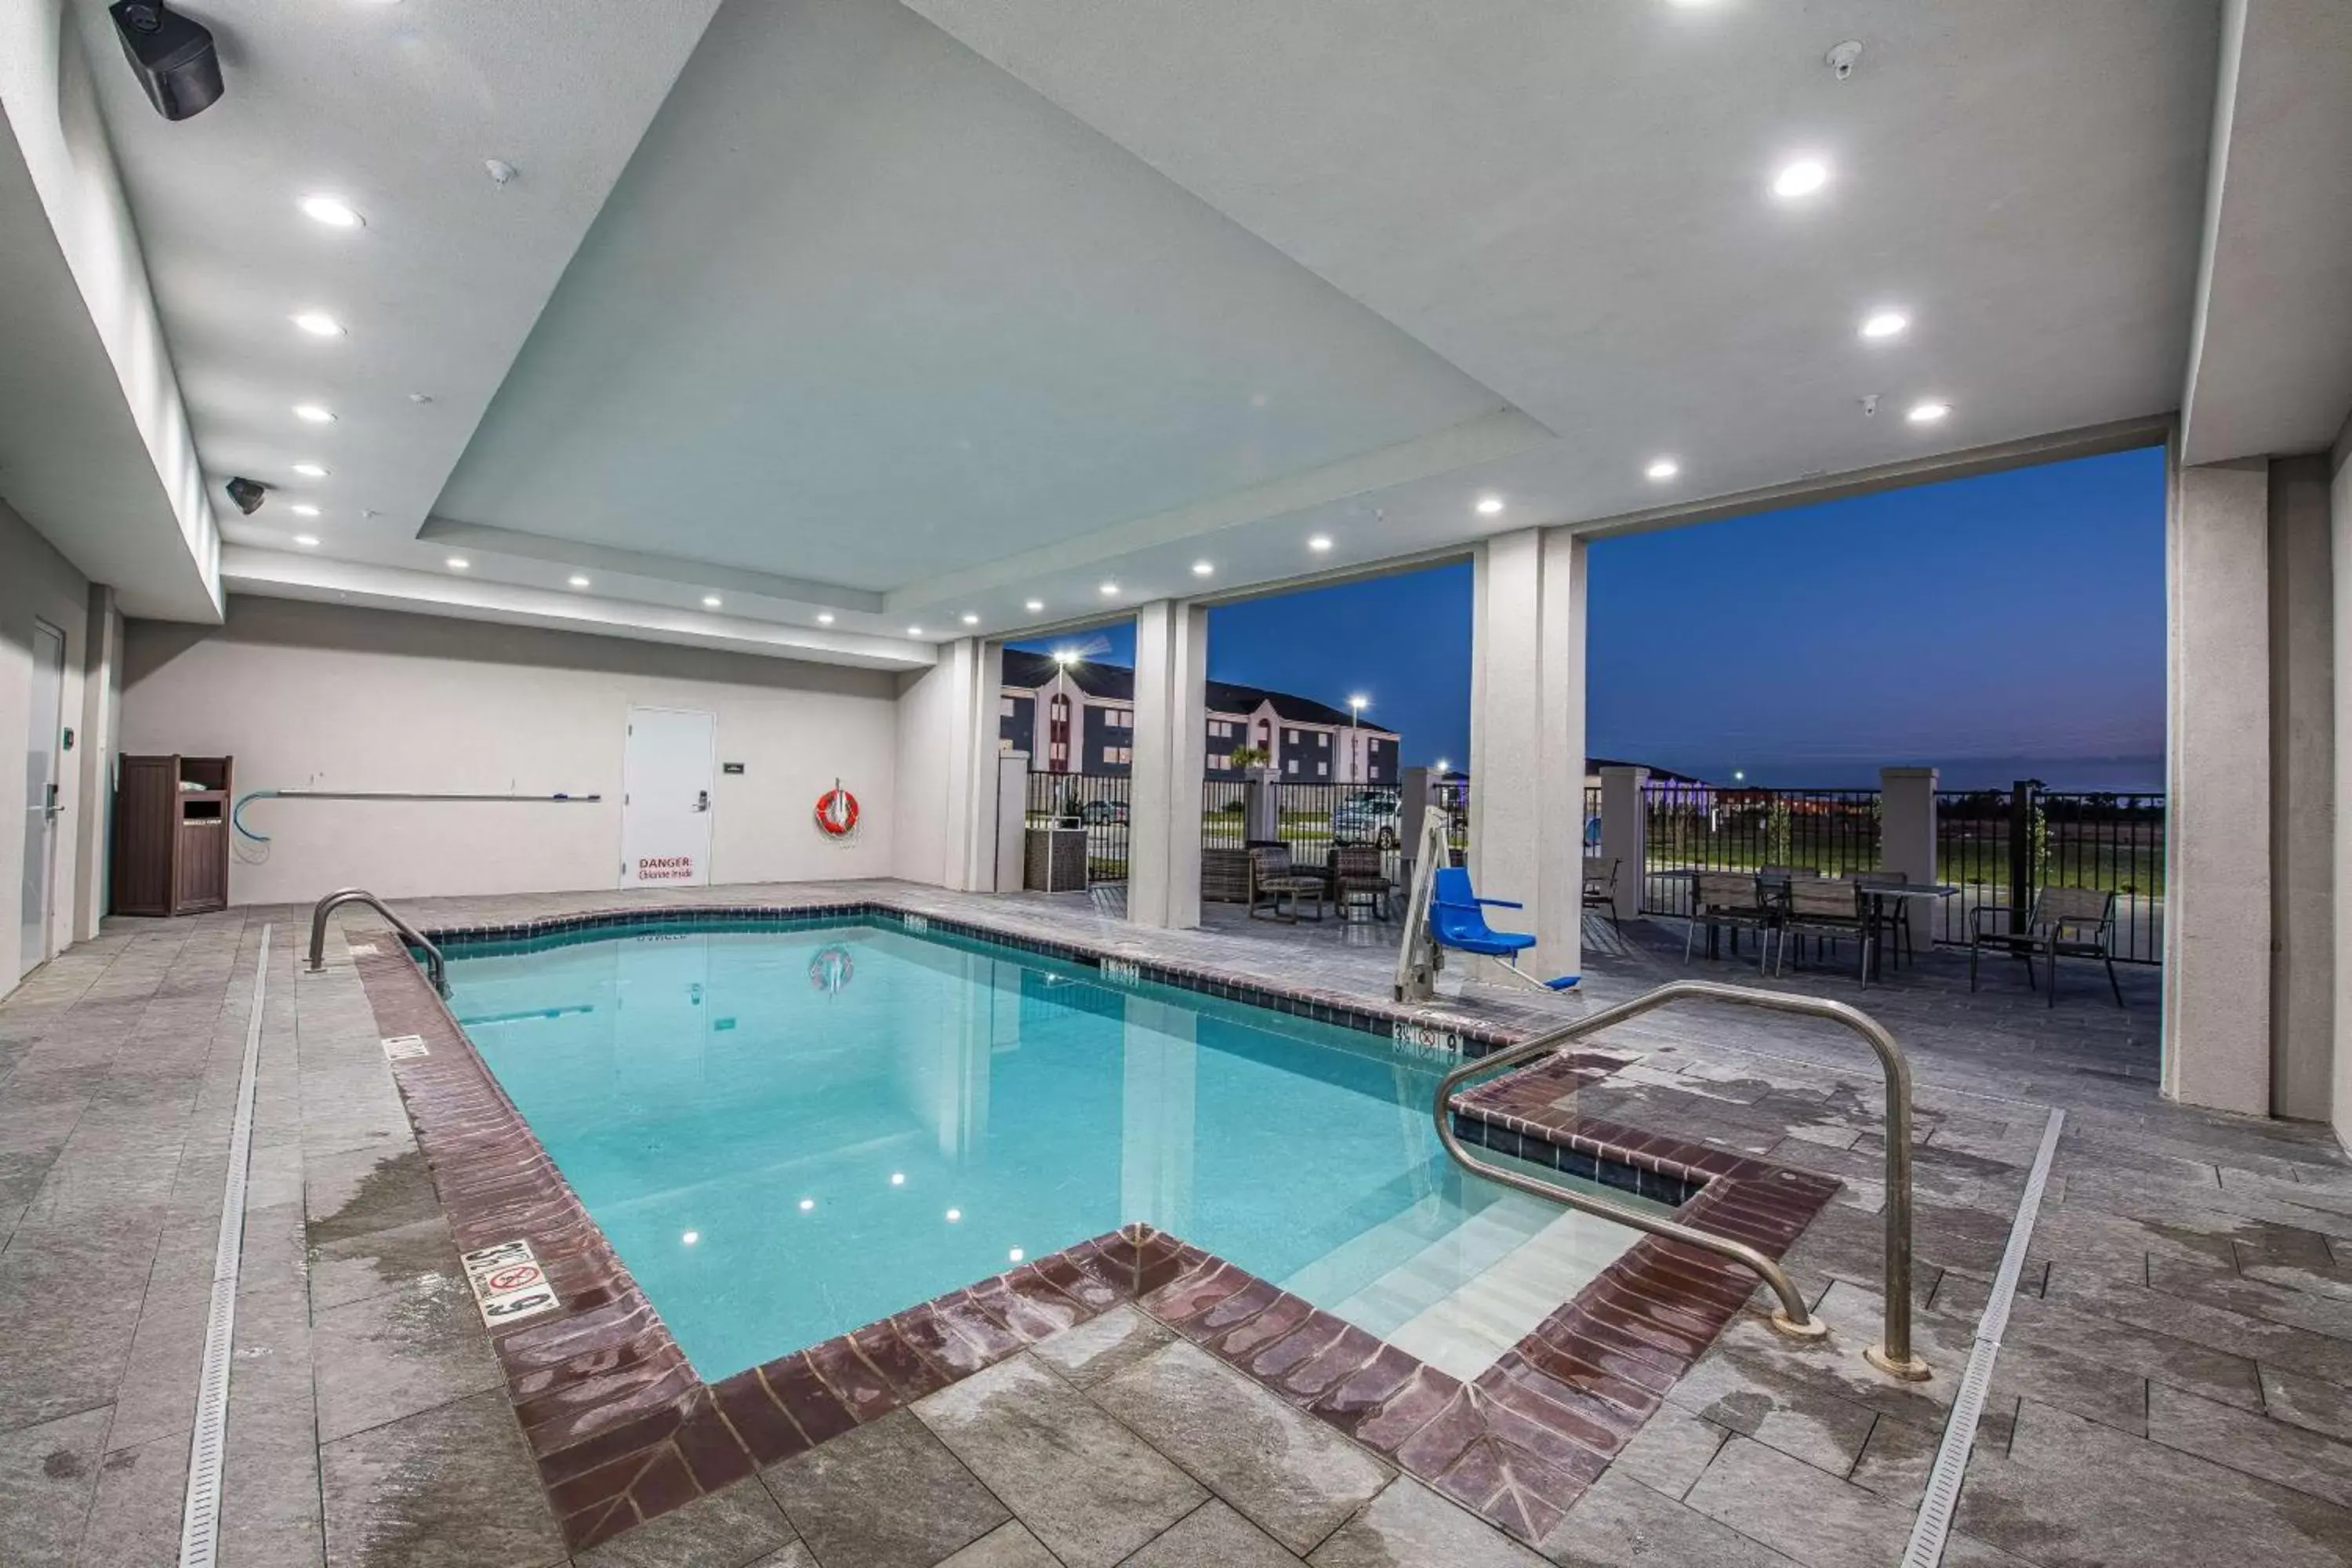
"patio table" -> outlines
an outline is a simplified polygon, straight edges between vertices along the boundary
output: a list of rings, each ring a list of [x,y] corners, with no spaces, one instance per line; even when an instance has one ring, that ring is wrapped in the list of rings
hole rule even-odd
[[[1857,877],[1853,883],[1872,902],[1871,917],[1874,928],[1885,923],[1886,899],[1903,899],[1925,902],[1931,900],[1939,901],[1961,891],[1957,885],[1911,883]],[[1872,979],[1879,979],[1885,958],[1885,945],[1882,942],[1873,949]]]

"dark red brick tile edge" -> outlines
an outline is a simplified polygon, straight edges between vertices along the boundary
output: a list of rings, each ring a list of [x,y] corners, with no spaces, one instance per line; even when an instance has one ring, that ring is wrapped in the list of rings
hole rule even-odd
[[[1523,1540],[1540,1542],[1749,1298],[1753,1280],[1713,1254],[1647,1237],[1467,1384],[1225,1261],[1144,1225],[1128,1226],[710,1385],[704,1384],[420,971],[387,932],[356,965],[383,1035],[421,1035],[430,1050],[393,1068],[460,1250],[527,1237],[563,1300],[559,1312],[490,1331],[516,1413],[568,1543],[583,1550],[903,1405],[1127,1301],[1284,1398]],[[1623,1064],[1591,1050],[1543,1062],[1486,1084],[1455,1102],[1460,1118],[1705,1184],[1680,1216],[1780,1256],[1837,1187],[1835,1181],[1575,1114],[1573,1092]]]

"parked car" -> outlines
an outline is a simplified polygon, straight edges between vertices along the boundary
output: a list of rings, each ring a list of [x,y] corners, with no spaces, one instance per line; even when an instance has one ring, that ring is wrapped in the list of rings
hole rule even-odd
[[[1360,790],[1342,800],[1332,811],[1330,824],[1333,841],[1375,843],[1383,849],[1397,848],[1401,842],[1401,792],[1387,787]]]
[[[1083,806],[1082,814],[1085,823],[1089,826],[1125,824],[1129,819],[1129,807],[1126,801],[1104,798],[1087,801]]]

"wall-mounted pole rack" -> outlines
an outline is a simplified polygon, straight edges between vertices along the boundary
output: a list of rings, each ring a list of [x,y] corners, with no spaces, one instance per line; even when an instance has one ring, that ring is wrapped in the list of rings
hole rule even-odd
[[[602,802],[602,794],[549,794],[333,791],[290,788],[253,791],[238,798],[230,815],[231,824],[241,836],[258,843],[269,842],[268,837],[246,826],[240,816],[247,805],[259,799],[425,802],[442,803],[509,803],[583,804]]]

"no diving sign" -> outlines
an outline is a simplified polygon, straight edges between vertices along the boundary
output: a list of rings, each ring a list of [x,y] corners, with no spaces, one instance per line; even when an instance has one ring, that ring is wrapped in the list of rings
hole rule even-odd
[[[555,1309],[561,1303],[527,1242],[520,1238],[464,1254],[461,1259],[485,1323],[493,1328]]]

